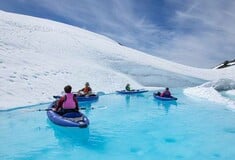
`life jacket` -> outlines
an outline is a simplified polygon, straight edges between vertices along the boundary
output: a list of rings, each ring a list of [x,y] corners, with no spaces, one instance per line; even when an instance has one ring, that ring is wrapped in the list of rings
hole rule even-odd
[[[83,87],[83,91],[86,95],[89,91],[91,91],[90,87],[85,87],[84,89]]]
[[[66,93],[64,102],[63,103],[62,108],[65,109],[75,109],[76,107],[76,103],[75,105],[76,102],[74,100],[74,95],[71,93]]]
[[[161,97],[171,97],[171,95],[170,91],[166,91],[168,90],[164,91],[161,95]]]

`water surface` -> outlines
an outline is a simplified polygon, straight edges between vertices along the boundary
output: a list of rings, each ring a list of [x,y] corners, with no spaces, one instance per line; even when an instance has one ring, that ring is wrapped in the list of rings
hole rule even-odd
[[[178,102],[162,102],[154,99],[151,92],[135,95],[120,95],[114,94],[102,96],[97,102],[91,103],[81,103],[80,105],[87,108],[87,110],[82,110],[90,120],[90,126],[86,129],[61,127],[53,124],[48,119],[45,111],[37,111],[37,109],[45,109],[48,105],[39,105],[34,107],[4,112],[0,112],[0,159],[87,159],[91,160],[104,159],[177,159],[207,159],[234,159],[235,155],[235,113],[224,106],[198,99],[189,98],[183,95],[181,90],[174,89],[173,93],[178,98]]]

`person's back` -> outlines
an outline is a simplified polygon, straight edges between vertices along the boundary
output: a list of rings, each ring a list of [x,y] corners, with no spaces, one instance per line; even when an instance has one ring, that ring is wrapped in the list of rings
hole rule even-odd
[[[131,91],[130,84],[127,84],[125,88],[127,92],[128,91]]]
[[[75,99],[75,98],[74,94],[70,93],[66,93],[66,96],[65,94],[64,99],[62,107],[64,109],[75,109],[76,107],[76,103],[74,99]]]
[[[161,97],[171,97],[171,92],[170,94],[169,88],[166,88],[164,92],[161,93]]]
[[[78,103],[75,95],[71,93],[72,87],[69,85],[68,85],[64,87],[64,90],[66,94],[60,98],[57,105],[55,109],[55,111],[60,112],[58,113],[63,114],[69,112],[75,112],[79,111]]]

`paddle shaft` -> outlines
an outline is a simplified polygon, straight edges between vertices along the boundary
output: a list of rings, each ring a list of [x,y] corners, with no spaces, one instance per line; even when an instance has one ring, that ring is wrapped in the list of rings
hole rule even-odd
[[[52,111],[54,109],[51,108],[47,108],[49,109],[39,109],[36,111]],[[88,108],[82,107],[78,108],[81,110],[86,110]],[[94,107],[91,107],[91,109],[94,109]]]

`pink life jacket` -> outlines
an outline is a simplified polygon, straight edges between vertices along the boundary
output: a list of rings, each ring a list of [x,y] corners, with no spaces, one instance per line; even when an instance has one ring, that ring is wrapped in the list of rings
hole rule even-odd
[[[76,105],[74,99],[74,95],[71,93],[67,93],[65,96],[65,101],[63,103],[62,108],[65,109],[75,109],[76,107]]]

